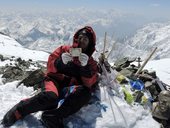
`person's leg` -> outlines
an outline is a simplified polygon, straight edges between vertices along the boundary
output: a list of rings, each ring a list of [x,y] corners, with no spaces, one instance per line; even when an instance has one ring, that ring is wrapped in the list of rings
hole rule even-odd
[[[56,107],[57,105],[58,97],[58,93],[57,89],[53,83],[52,81],[45,81],[45,86],[44,91],[39,93],[39,94],[25,100],[20,101],[18,104],[17,104],[11,109],[7,112],[2,121],[2,124],[5,126],[9,126],[13,125],[16,121],[22,118],[31,113],[33,113],[39,111],[46,110],[50,107],[55,105]]]
[[[84,105],[88,103],[91,97],[91,93],[89,89],[86,87],[81,87],[83,86],[79,87],[78,87],[76,91],[68,96],[65,100],[63,104],[57,109],[46,111],[42,114],[42,121],[45,123],[46,127],[51,128],[62,128],[63,126],[62,122],[60,121],[64,118],[68,117],[68,116],[73,114],[80,110]]]

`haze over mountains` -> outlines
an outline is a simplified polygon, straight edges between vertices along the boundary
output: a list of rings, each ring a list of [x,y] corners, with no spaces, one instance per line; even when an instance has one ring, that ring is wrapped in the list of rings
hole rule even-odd
[[[150,21],[142,16],[137,15],[118,11],[116,10],[88,10],[84,8],[77,9],[70,9],[63,11],[48,12],[26,13],[26,12],[0,13],[0,32],[10,36],[18,41],[22,45],[27,48],[32,49],[41,50],[51,52],[57,47],[62,44],[71,44],[73,35],[77,30],[83,26],[88,25],[92,26],[95,29],[97,37],[97,51],[102,51],[103,46],[103,42],[104,32],[108,33],[107,41],[108,40],[108,49],[109,51],[114,43],[114,49],[112,53],[109,58],[114,59],[125,56],[140,56],[144,58],[148,53],[155,46],[159,47],[159,51],[155,55],[156,59],[162,58],[166,58],[170,56],[169,47],[168,49],[167,45],[170,39],[169,30],[170,22],[160,23],[152,23],[148,24],[151,20]]]

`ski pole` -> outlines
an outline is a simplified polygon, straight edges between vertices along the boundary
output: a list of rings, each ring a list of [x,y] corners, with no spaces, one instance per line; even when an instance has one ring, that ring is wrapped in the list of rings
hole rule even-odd
[[[146,59],[144,62],[135,74],[137,76],[143,69],[147,63],[156,51],[157,50],[157,46]]]

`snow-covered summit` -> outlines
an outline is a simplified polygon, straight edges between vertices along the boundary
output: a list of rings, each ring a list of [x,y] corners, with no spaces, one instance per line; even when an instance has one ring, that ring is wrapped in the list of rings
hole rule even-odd
[[[170,58],[164,58],[166,59],[155,60],[149,61],[147,65],[146,63],[145,69],[152,70],[152,71],[156,71],[157,76],[161,79],[160,80],[169,85],[170,85]]]

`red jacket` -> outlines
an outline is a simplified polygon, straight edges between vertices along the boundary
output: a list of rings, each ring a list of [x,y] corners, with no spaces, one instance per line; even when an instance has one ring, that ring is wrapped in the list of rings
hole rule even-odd
[[[65,45],[58,48],[49,56],[47,66],[47,76],[49,76],[54,78],[55,76],[56,81],[64,81],[66,76],[72,77],[70,84],[83,84],[83,85],[88,87],[91,88],[91,86],[95,84],[97,80],[97,71],[98,73],[97,66],[97,62],[93,59],[92,55],[95,50],[95,46],[96,38],[95,34],[92,28],[88,26],[85,27],[77,31],[74,36],[73,41],[73,45],[71,46],[67,46]],[[72,67],[76,67],[74,72],[77,72],[78,75],[79,76],[69,76],[69,72],[75,69],[69,68],[68,67],[68,72],[62,72],[62,68],[66,66],[59,64],[61,65],[60,67],[55,65],[55,62],[59,60],[61,60],[61,54],[65,52],[69,52],[70,48],[73,47],[78,47],[78,43],[77,40],[79,32],[83,29],[86,29],[91,35],[92,36],[90,40],[90,44],[88,49],[86,53],[89,57],[89,59],[87,65],[88,66],[83,67],[77,63],[76,62],[77,60],[72,62],[74,66]],[[90,74],[88,75],[85,74],[87,73],[82,73],[87,70],[88,68],[88,70],[87,74]],[[77,71],[78,69],[79,71]],[[62,86],[61,84],[60,86]],[[79,72],[79,75],[78,73]]]

